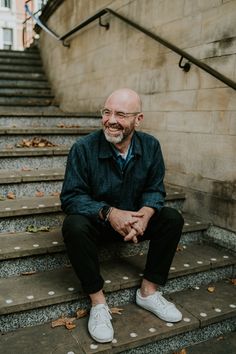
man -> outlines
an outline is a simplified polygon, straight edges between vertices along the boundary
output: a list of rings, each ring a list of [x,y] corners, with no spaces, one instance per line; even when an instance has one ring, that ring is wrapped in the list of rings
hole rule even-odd
[[[143,280],[136,294],[136,304],[152,312],[160,318],[169,322],[177,322],[182,319],[182,315],[175,305],[167,301],[158,290],[158,285],[164,285],[167,280],[168,274],[183,227],[183,218],[177,211],[171,208],[164,207],[165,192],[163,183],[164,173],[164,164],[161,149],[158,141],[150,135],[135,130],[143,119],[140,96],[131,89],[118,89],[108,97],[102,110],[102,125],[103,129],[77,140],[71,149],[68,159],[64,182],[61,195],[62,208],[67,215],[63,225],[63,234],[69,257],[84,290],[90,297],[92,306],[88,323],[88,330],[94,340],[103,343],[112,341],[114,334],[109,309],[102,289],[104,282],[100,273],[97,249],[97,245],[102,242],[114,241],[138,243],[143,240],[150,240]]]

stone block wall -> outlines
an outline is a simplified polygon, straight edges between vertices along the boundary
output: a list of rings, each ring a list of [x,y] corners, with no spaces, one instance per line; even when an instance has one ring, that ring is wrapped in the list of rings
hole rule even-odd
[[[187,73],[178,68],[179,56],[115,18],[107,15],[110,25],[108,32],[95,21],[70,39],[70,48],[66,48],[45,33],[40,33],[40,46],[44,65],[56,96],[63,110],[68,111],[95,112],[102,106],[105,98],[112,90],[122,87],[129,87],[138,91],[142,98],[145,117],[143,128],[158,138],[161,142],[167,168],[166,183],[186,187],[190,196],[185,206],[186,210],[193,212],[224,228],[236,231],[236,95],[234,90],[195,66]],[[104,7],[109,7],[155,33],[201,60],[236,82],[236,0],[97,0],[93,1],[81,0],[74,1],[64,0],[47,21],[47,25],[60,35],[65,33],[85,19]]]

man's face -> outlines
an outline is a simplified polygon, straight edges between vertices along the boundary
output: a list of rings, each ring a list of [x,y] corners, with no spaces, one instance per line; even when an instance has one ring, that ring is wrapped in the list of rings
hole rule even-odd
[[[114,144],[119,144],[127,140],[131,140],[134,131],[139,122],[140,118],[139,116],[141,115],[138,110],[138,106],[134,100],[121,97],[115,95],[110,97],[106,102],[103,110],[102,117],[102,121],[104,133],[107,140],[108,141]],[[131,114],[125,114],[127,113],[133,113]]]

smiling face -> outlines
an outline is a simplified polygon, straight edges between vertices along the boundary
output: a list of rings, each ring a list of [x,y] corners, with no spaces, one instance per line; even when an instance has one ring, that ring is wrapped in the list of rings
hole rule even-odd
[[[107,140],[115,145],[119,150],[124,149],[129,145],[133,134],[135,129],[143,118],[143,114],[141,112],[141,102],[139,97],[136,92],[129,89],[120,89],[111,94],[106,101],[104,107],[104,113],[102,116],[102,121],[104,133]],[[125,113],[135,113],[133,114],[129,114],[125,116]]]

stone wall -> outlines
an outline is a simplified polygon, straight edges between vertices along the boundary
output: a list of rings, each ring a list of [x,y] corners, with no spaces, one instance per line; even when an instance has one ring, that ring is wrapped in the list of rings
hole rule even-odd
[[[101,107],[106,96],[114,89],[122,87],[129,87],[138,91],[142,97],[145,116],[143,128],[159,138],[162,145],[167,167],[166,182],[180,186],[186,187],[190,197],[185,206],[186,210],[193,212],[224,228],[236,230],[236,98],[235,91],[192,64],[190,72],[186,73],[178,68],[179,56],[113,17],[108,16],[111,28],[107,31],[94,22],[73,37],[70,42],[70,48],[66,48],[45,33],[41,33],[40,43],[43,61],[57,99],[60,103],[62,109],[66,111],[94,112]],[[104,7],[109,7],[157,34],[211,66],[232,80],[236,81],[236,0],[96,0],[92,1],[82,0],[65,0],[49,18],[47,25],[60,35],[66,32],[88,17]]]

